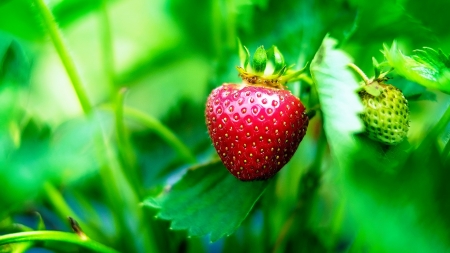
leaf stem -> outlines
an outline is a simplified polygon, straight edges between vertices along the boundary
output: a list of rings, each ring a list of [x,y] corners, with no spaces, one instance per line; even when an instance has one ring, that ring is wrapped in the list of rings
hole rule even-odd
[[[37,7],[39,14],[43,17],[44,25],[47,29],[56,50],[62,62],[71,81],[73,88],[75,91],[81,106],[85,114],[89,114],[92,110],[92,107],[89,101],[87,94],[84,89],[81,79],[76,69],[75,64],[69,53],[67,47],[64,42],[63,38],[53,15],[43,0],[33,0]]]
[[[157,119],[139,110],[130,107],[124,106],[123,111],[125,116],[137,121],[152,130],[172,147],[185,162],[193,164],[197,162],[196,158],[187,146],[168,128]],[[106,105],[101,107],[102,109],[107,110],[112,110],[111,106]]]
[[[110,87],[110,94],[114,94],[115,90],[116,90],[115,86],[116,76],[115,78],[114,59],[114,53],[112,36],[111,31],[111,25],[108,10],[108,0],[102,0],[101,3],[100,8],[101,38],[103,61],[104,70]]]
[[[45,182],[44,185],[44,189],[50,204],[51,204],[56,212],[60,219],[65,221],[68,217],[72,217],[76,220],[81,223],[81,225],[88,235],[91,236],[97,235],[98,234],[91,230],[89,226],[84,226],[82,221],[81,220],[64,199],[60,192],[49,182]]]
[[[118,148],[121,155],[125,164],[123,167],[130,168],[125,172],[123,173],[128,179],[132,186],[134,186],[136,191],[140,196],[141,192],[142,194],[141,189],[136,189],[141,185],[136,168],[136,157],[135,157],[125,128],[124,119],[124,102],[125,96],[127,89],[125,88],[121,88],[118,93],[115,106],[115,124],[117,140]]]
[[[88,239],[82,239],[75,234],[70,233],[66,232],[54,231],[32,231],[30,232],[23,232],[4,235],[0,237],[0,245],[4,245],[8,244],[26,242],[48,242],[67,243],[75,245],[83,249],[87,249],[94,252],[105,253],[117,253],[119,252],[101,244],[95,241]],[[45,247],[45,243],[43,246]]]
[[[141,122],[141,123],[155,131],[158,135],[174,148],[177,153],[187,162],[192,163],[196,163],[197,160],[188,147],[168,128],[155,118],[152,117],[138,110],[125,106],[124,111],[125,115]]]
[[[370,83],[370,80],[364,72],[357,66],[353,63],[348,63],[348,67],[352,68],[364,81],[366,85]]]
[[[142,222],[145,216],[141,208],[138,208],[140,198],[136,189],[136,185],[132,185],[127,176],[125,175],[127,172],[118,159],[116,151],[110,139],[106,137],[107,133],[103,132],[103,151],[108,163],[100,172],[104,189],[107,189],[106,193],[106,197],[111,209],[115,211],[114,216],[118,223],[117,234],[118,238],[134,238],[134,240],[125,240],[117,241],[124,252],[137,252],[139,248],[146,252],[160,252],[157,247],[158,246],[151,228],[151,221],[147,220],[146,224]],[[121,201],[116,200],[121,199]]]

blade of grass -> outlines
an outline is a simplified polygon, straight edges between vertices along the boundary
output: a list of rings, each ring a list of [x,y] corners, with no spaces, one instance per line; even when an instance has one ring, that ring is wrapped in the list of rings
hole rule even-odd
[[[105,253],[119,253],[117,251],[90,239],[82,239],[76,235],[71,233],[66,232],[52,231],[34,231],[30,232],[23,232],[11,234],[0,236],[0,246],[9,244],[27,242],[54,242],[67,243],[78,246],[80,249],[86,249],[94,252]]]

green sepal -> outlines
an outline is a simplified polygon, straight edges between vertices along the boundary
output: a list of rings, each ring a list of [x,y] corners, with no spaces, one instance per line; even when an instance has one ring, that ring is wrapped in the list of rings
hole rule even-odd
[[[250,56],[249,50],[243,45],[239,39],[238,40],[238,46],[240,62],[241,66],[246,70],[249,62]]]
[[[378,62],[375,57],[372,57],[372,59],[374,70],[375,77],[379,77],[381,72],[380,69],[379,63]]]
[[[376,80],[368,85],[366,85],[363,87],[366,92],[371,95],[377,97],[380,95],[383,88]]]
[[[272,46],[269,50],[265,51],[267,52],[268,59],[273,62],[274,66],[274,70],[273,73],[274,75],[280,73],[285,67],[286,66],[284,57],[277,47],[276,46]]]
[[[267,54],[265,48],[264,50],[264,46],[261,46],[257,48],[253,56],[252,67],[256,74],[263,74],[266,67],[267,61]]]

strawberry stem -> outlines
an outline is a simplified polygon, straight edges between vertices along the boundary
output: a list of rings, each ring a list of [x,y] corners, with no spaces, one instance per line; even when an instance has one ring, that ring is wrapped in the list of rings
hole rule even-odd
[[[349,63],[348,66],[354,70],[364,81],[367,86],[370,82],[370,80],[367,76],[359,67],[352,63]]]

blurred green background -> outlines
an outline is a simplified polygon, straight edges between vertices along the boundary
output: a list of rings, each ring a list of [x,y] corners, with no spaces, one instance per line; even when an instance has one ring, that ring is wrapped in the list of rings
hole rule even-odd
[[[210,91],[225,82],[240,82],[234,67],[238,65],[237,38],[253,52],[260,45],[277,45],[288,63],[301,67],[311,61],[326,34],[338,39],[340,45],[369,76],[373,75],[372,57],[383,60],[380,49],[396,40],[406,54],[424,46],[450,51],[449,14],[450,2],[445,0],[428,1],[288,0],[214,0],[194,1],[172,0],[55,0],[46,2],[54,17],[86,94],[92,110],[85,114],[55,46],[37,1],[17,0],[1,0],[0,8],[0,234],[40,229],[71,231],[66,217],[74,217],[89,237],[121,252],[450,252],[450,202],[448,145],[450,126],[433,136],[427,134],[449,107],[450,99],[448,94],[422,88],[416,84],[392,73],[392,83],[403,89],[405,96],[410,97],[411,125],[408,142],[390,150],[365,140],[357,152],[360,158],[345,168],[339,168],[323,141],[322,118],[318,115],[312,119],[306,136],[293,159],[268,185],[262,197],[235,233],[211,244],[208,237],[188,237],[188,232],[170,230],[170,222],[154,218],[159,211],[140,205],[146,198],[158,195],[179,179],[189,166],[208,161],[216,157],[204,124],[204,104]],[[39,244],[20,246],[0,246],[0,252],[77,252],[74,248],[58,245]],[[308,84],[296,83],[288,87],[309,106],[313,105]],[[423,141],[432,143],[421,149],[417,148]]]

